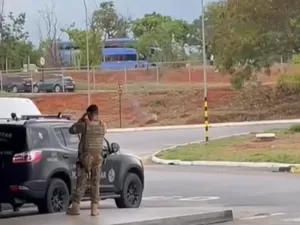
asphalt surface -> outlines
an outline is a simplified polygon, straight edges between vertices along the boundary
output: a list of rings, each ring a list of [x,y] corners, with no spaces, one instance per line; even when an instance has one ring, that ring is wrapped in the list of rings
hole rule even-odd
[[[142,208],[153,208],[154,212],[159,207],[166,207],[170,208],[185,207],[188,211],[189,207],[216,208],[233,209],[237,220],[232,223],[228,223],[228,225],[259,225],[263,224],[270,225],[300,224],[300,201],[298,197],[300,192],[300,176],[298,175],[283,173],[275,173],[258,169],[254,170],[239,168],[184,166],[147,165],[145,168],[146,186],[143,199]],[[185,129],[181,130],[150,131],[140,132],[118,133],[108,134],[108,139],[113,142],[118,142],[124,151],[133,153],[142,156],[148,155],[160,149],[174,145],[203,139],[203,129]],[[290,125],[265,125],[263,126],[231,127],[223,128],[212,128],[210,132],[212,138],[240,133],[251,132],[261,132],[265,130],[284,127],[288,127]],[[2,217],[20,216],[34,214],[36,213],[36,208],[27,208],[18,213],[12,213],[8,211],[2,213]],[[101,210],[108,210],[117,211],[112,199],[101,202]],[[8,218],[7,224],[12,223]],[[31,224],[23,221],[24,225]]]
[[[116,142],[120,144],[122,151],[128,152],[136,154],[140,156],[145,156],[150,155],[157,151],[174,145],[186,143],[195,141],[204,140],[204,128],[195,128],[191,129],[166,130],[150,131],[141,131],[121,133],[108,133],[106,136],[110,142]],[[209,130],[210,138],[214,138],[249,132],[261,132],[272,129],[279,128],[285,128],[290,126],[293,124],[287,124],[285,125],[281,124],[275,125],[263,125],[231,127],[210,128]]]

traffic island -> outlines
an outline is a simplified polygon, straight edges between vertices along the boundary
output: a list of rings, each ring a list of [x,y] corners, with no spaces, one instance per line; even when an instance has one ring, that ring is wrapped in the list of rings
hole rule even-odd
[[[263,134],[251,134],[240,136],[236,136],[209,141],[208,143],[203,142],[183,145],[161,151],[153,156],[152,160],[158,163],[173,165],[200,165],[223,166],[256,167],[261,167],[276,168],[280,171],[285,172],[295,172],[299,166],[300,162],[300,150],[299,146],[300,134],[300,125],[295,125],[286,130],[273,130]]]
[[[90,216],[90,210],[81,210],[80,215],[78,216],[69,216],[64,213],[54,214],[56,215],[50,214],[30,216],[19,218],[2,219],[5,225],[54,225],[58,224],[65,225],[83,224],[104,225],[174,225],[178,224],[182,225],[187,224],[191,225],[206,224],[220,224],[218,223],[233,221],[233,214],[232,210],[210,207],[153,207],[149,208],[127,209],[120,209],[108,208],[100,209],[100,217],[94,217]]]

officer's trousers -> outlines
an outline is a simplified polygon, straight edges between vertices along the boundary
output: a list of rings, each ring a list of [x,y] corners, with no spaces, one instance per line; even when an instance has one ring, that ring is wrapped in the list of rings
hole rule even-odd
[[[80,163],[81,165],[77,174],[76,184],[76,188],[71,198],[71,200],[77,203],[81,203],[80,202],[85,193],[87,186],[87,181],[90,180],[91,188],[91,200],[92,204],[98,204],[100,199],[100,193],[99,189],[100,185],[100,180],[102,163],[103,159],[101,155],[93,155],[89,153],[84,153],[82,157],[79,158]]]

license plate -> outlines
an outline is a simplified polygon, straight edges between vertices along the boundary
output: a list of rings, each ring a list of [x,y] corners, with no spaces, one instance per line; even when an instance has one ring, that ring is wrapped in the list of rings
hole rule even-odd
[[[74,86],[66,86],[66,88],[74,88]]]

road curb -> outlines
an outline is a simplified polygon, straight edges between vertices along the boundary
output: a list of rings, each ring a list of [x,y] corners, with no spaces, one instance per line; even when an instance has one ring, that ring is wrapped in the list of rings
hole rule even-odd
[[[122,128],[108,129],[108,132],[111,133],[130,132],[141,131],[149,131],[168,130],[189,129],[205,128],[203,124],[196,124],[194,125],[188,125],[168,126],[160,126],[146,127],[126,128]],[[214,123],[210,124],[209,128],[228,127],[241,126],[262,125],[279,124],[296,123],[300,123],[300,119],[292,119],[290,120],[277,120],[257,121],[241,122],[221,123]]]
[[[116,225],[166,225],[187,224],[191,225],[208,224],[215,224],[233,221],[233,211],[231,210],[225,210],[223,211],[210,212],[187,215],[182,216],[170,217],[155,219],[143,221],[131,222],[127,223],[115,224]]]
[[[288,168],[285,168],[289,170],[285,172],[288,172],[298,174],[300,174],[300,166],[299,165],[297,166],[292,166]]]
[[[202,140],[198,141],[181,144],[172,146],[156,152],[151,156],[151,160],[157,164],[170,165],[193,166],[212,166],[235,167],[258,168],[272,169],[273,173],[274,172],[300,173],[300,164],[287,164],[281,163],[263,162],[259,163],[249,162],[243,162],[221,161],[191,161],[171,160],[167,160],[157,157],[158,154],[167,151],[169,151],[178,147],[186,146],[187,145],[200,143],[205,141]],[[251,133],[249,132],[247,133],[239,133],[239,134],[223,136],[216,138],[211,139],[211,140],[215,140],[232,137],[239,136],[247,135]]]

